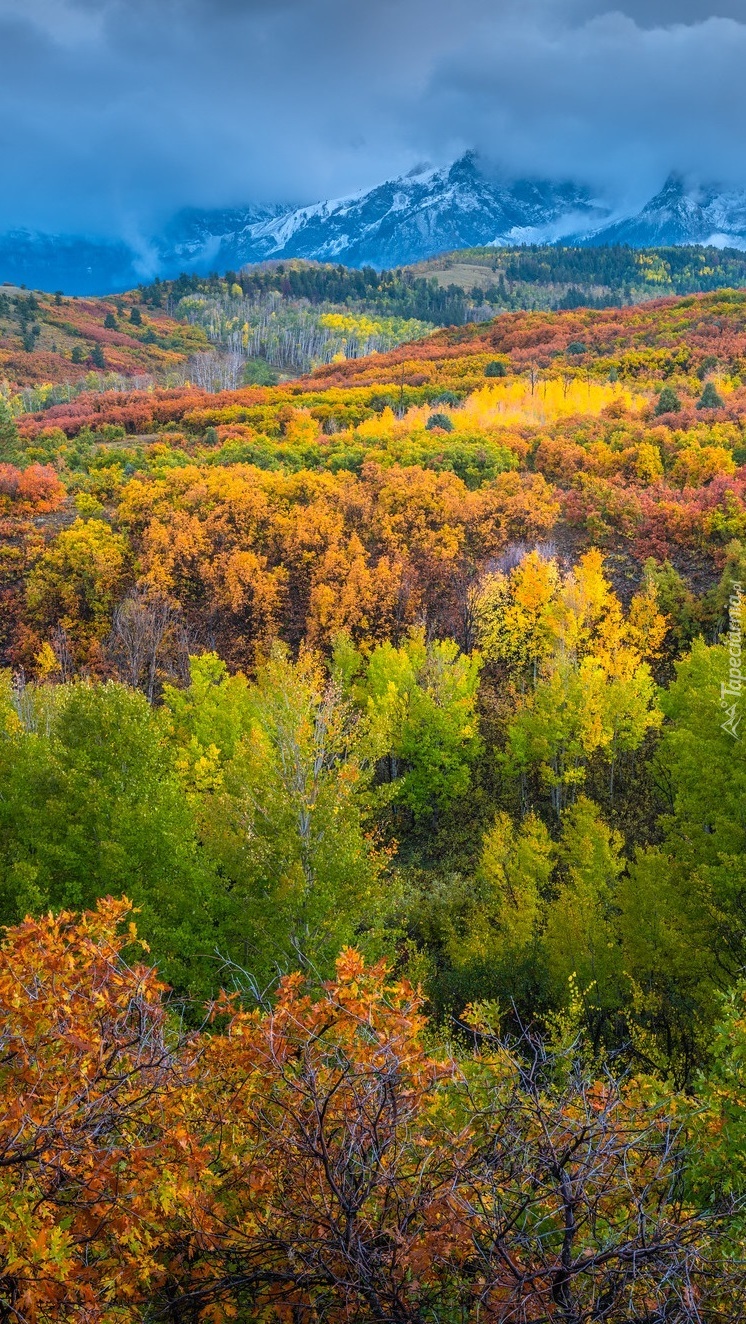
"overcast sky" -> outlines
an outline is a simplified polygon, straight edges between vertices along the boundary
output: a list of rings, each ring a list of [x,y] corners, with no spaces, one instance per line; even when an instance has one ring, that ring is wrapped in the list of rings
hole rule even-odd
[[[509,173],[573,177],[611,192],[617,200],[642,201],[672,168],[746,185],[746,0],[621,0],[617,8],[592,0],[0,0],[0,228],[16,225],[133,236],[147,233],[181,205],[222,206],[258,200],[311,201],[368,186],[426,160],[440,164],[472,146]]]

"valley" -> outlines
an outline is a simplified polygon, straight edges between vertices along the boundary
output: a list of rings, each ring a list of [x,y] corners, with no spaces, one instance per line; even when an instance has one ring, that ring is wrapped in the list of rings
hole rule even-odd
[[[326,1231],[327,1174],[347,1180],[352,1134],[367,1152],[370,1090],[391,1147],[384,1245],[397,1245],[375,1268],[375,1290],[484,1317],[485,1292],[495,1295],[491,1319],[525,1289],[498,1265],[475,1273],[474,1191],[488,1210],[498,1160],[501,1197],[522,1202],[528,1184],[537,1218],[555,1228],[559,1188],[542,1173],[549,1130],[583,1147],[590,1170],[564,1158],[579,1201],[614,1209],[614,1234],[583,1234],[581,1288],[607,1291],[625,1320],[630,1290],[639,1302],[667,1302],[684,1277],[715,1320],[743,1300],[742,1231],[731,1192],[740,1179],[745,870],[740,648],[746,556],[746,291],[725,288],[601,308],[524,309],[433,330],[404,316],[426,306],[443,317],[464,289],[437,282],[429,268],[388,275],[301,263],[154,284],[115,298],[88,301],[11,289],[3,305],[5,371],[18,371],[0,394],[0,955],[4,1026],[28,1015],[19,983],[34,989],[33,1007],[13,1041],[37,1044],[30,1066],[41,1122],[57,1127],[58,1101],[84,1071],[94,1136],[75,1141],[74,1173],[96,1162],[64,1215],[85,1239],[46,1256],[46,1277],[29,1279],[32,1300],[65,1271],[76,1301],[128,1287],[135,1323],[172,1298],[176,1280],[210,1306],[275,1310],[278,1264],[294,1301],[319,1302],[297,1262],[337,1247],[336,1224]],[[501,271],[483,251],[456,255],[451,271],[484,271],[555,295],[562,276],[598,274],[581,250],[514,251]],[[631,270],[672,281],[710,281],[714,267],[625,249],[605,256],[605,285],[615,295]],[[123,1064],[116,1106],[130,1091],[130,1053],[154,1084],[124,1102],[127,1151],[96,1139],[113,1057]],[[651,1273],[606,1280],[611,1262],[642,1254],[641,1207],[646,1229],[662,1219],[667,1245],[650,1256]],[[499,1226],[505,1245],[543,1273],[546,1240]],[[365,1301],[367,1276],[354,1266],[330,1300]],[[101,1209],[93,1239],[112,1289],[89,1275],[90,1208]],[[233,343],[244,384],[227,390],[215,364],[228,362]],[[447,1185],[447,1241],[440,1192],[422,1194],[434,1161]],[[306,1138],[323,1108],[328,1160]],[[26,1232],[13,1230],[19,1276],[31,1256]],[[274,344],[292,348],[283,372],[270,366]],[[135,921],[151,965],[134,964]],[[665,1192],[687,1182],[694,1210]],[[127,1195],[112,1238],[109,1202]],[[423,1221],[414,1223],[399,1210],[423,1200]],[[494,1158],[494,1127],[509,1146]]]
[[[307,0],[0,0],[0,1324],[746,1324],[746,224],[744,0],[535,0],[531,3]]]

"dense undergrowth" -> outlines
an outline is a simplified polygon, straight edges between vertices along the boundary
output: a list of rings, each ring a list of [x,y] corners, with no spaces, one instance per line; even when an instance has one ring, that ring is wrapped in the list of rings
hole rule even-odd
[[[189,388],[87,392],[34,413],[0,405],[3,677],[0,693],[0,916],[5,924],[126,894],[139,909],[138,926],[180,1006],[182,1040],[156,1090],[159,1124],[129,1098],[143,1150],[129,1208],[140,1209],[132,1242],[96,1241],[101,1259],[179,1320],[200,1309],[367,1319],[736,1319],[740,1305],[746,849],[739,631],[746,552],[746,295],[728,291],[621,310],[510,314],[486,325],[449,329],[390,353],[329,364],[303,380],[216,394]],[[89,1283],[84,1207],[113,1196],[86,1193],[99,1151],[84,1149],[92,1166],[71,1193],[74,1283]],[[188,1038],[221,986],[239,990],[233,1034]],[[29,920],[5,949],[42,953],[79,941],[68,919],[63,937]],[[300,967],[316,989],[303,1001],[294,975],[275,1004],[276,979]],[[363,1174],[354,1218],[341,1174]],[[113,946],[118,909],[95,921]],[[409,985],[420,985],[431,1024],[426,1031]],[[387,1139],[376,1150],[371,1099]],[[47,1238],[62,1215],[49,1194]],[[582,1207],[568,1250],[566,1218]],[[142,1227],[157,1228],[144,1256]],[[258,997],[263,1013],[237,1011]]]

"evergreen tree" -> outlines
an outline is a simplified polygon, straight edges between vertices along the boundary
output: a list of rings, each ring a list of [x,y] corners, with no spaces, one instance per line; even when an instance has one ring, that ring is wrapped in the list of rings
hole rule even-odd
[[[431,431],[436,429],[448,432],[451,432],[455,429],[453,423],[449,416],[439,412],[431,415],[426,424],[426,429]]]
[[[8,404],[4,397],[0,394],[0,462],[7,463],[18,463],[21,455],[19,435],[15,421]]]
[[[724,402],[712,381],[706,382],[701,396],[697,404],[697,409],[718,409],[724,407]]]
[[[673,388],[669,386],[665,386],[661,391],[655,412],[657,416],[668,413],[677,412],[681,409],[681,401]]]

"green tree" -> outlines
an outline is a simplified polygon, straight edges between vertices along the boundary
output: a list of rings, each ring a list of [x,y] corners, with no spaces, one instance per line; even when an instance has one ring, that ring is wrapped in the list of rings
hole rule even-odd
[[[659,608],[666,618],[667,631],[666,640],[669,653],[679,655],[689,647],[701,629],[697,599],[679,572],[667,561],[661,563],[650,557],[644,564],[644,580],[655,588]]]
[[[708,642],[717,642],[720,636],[728,633],[731,603],[735,596],[739,596],[746,582],[746,545],[738,539],[734,539],[726,545],[722,572],[718,584],[707,592],[697,605]]]
[[[499,812],[484,837],[481,856],[475,876],[463,893],[467,904],[458,916],[451,915],[448,949],[455,969],[490,967],[499,980],[501,994],[506,998],[516,997],[526,981],[526,967],[533,967],[534,980],[539,962],[539,946],[542,921],[556,859],[556,850],[547,829],[537,816],[530,814],[517,826],[505,812]]]
[[[252,712],[249,682],[241,672],[231,676],[226,665],[214,652],[190,658],[190,684],[182,689],[167,685],[164,689],[164,700],[170,716],[173,739],[182,750],[188,750],[193,765],[200,760],[211,762],[220,769],[234,757],[239,742],[252,731]]]
[[[449,416],[441,412],[437,412],[430,415],[425,426],[427,430],[439,430],[449,432],[454,431],[454,424]]]
[[[386,776],[394,785],[394,798],[409,808],[417,821],[427,820],[468,791],[471,767],[480,749],[477,727],[476,700],[481,662],[479,655],[465,656],[451,640],[425,644],[423,631],[414,631],[399,649],[388,642],[373,650],[363,679],[357,689],[358,700],[366,710],[386,750]]]
[[[648,665],[635,662],[631,654],[626,665],[610,673],[599,659],[585,656],[577,667],[566,659],[559,658],[547,678],[538,682],[535,690],[525,698],[509,725],[505,767],[521,775],[536,773],[542,786],[549,792],[553,809],[558,816],[569,805],[586,778],[589,761],[595,755],[602,757],[609,770],[609,791],[613,798],[619,757],[639,749],[648,731],[658,728],[661,718],[656,699],[656,688]]]
[[[24,327],[22,331],[22,338],[23,348],[26,353],[33,353],[36,347],[37,341],[41,333],[41,329],[39,325],[34,323]]]
[[[696,1122],[696,1144],[692,1146],[692,1159],[689,1176],[696,1197],[702,1205],[726,1200],[735,1196],[740,1203],[739,1216],[731,1223],[737,1254],[746,1234],[742,1201],[746,1195],[746,982],[741,978],[723,1001],[709,1046],[707,1068],[697,1081],[700,1107]]]
[[[605,823],[597,806],[584,795],[563,816],[558,850],[560,882],[555,897],[547,909],[544,942],[547,966],[554,985],[555,998],[560,1002],[570,994],[571,980],[577,980],[578,990],[586,1002],[590,1018],[599,1028],[603,1016],[618,1006],[620,999],[621,967],[620,950],[614,926],[617,884],[625,865],[622,853],[622,836]]]
[[[254,359],[248,361],[244,367],[242,377],[243,385],[254,385],[269,386],[276,385],[278,381],[278,374],[263,360]]]
[[[625,965],[637,989],[640,1019],[658,1043],[660,1053],[683,1079],[704,1055],[723,991],[740,975],[746,963],[746,825],[742,808],[746,795],[746,758],[740,737],[743,695],[730,693],[728,650],[697,639],[689,656],[677,664],[675,680],[660,698],[667,721],[656,759],[658,781],[666,790],[671,809],[660,821],[662,844],[639,851],[620,890],[620,923]]]
[[[19,435],[15,420],[5,397],[0,394],[0,462],[5,463],[17,464],[21,460],[22,454]]]
[[[681,409],[681,401],[675,390],[669,386],[664,386],[660,393],[655,411],[656,415],[677,412]]]
[[[241,676],[229,676],[223,663],[212,655],[192,660],[192,685],[184,693],[167,688],[165,694],[183,785],[199,817],[205,842],[227,885],[233,915],[226,951],[266,979],[276,967],[286,968],[300,953],[326,969],[343,943],[375,930],[382,899],[379,883],[383,862],[369,834],[369,792],[377,751],[368,720],[345,695],[342,684],[315,656],[304,652],[294,664],[278,646],[251,685]]]
[[[531,1018],[546,1001],[546,972],[541,935],[545,908],[550,895],[557,850],[543,822],[531,813],[517,825],[505,812],[498,812],[484,837],[478,865],[472,875],[432,868],[409,874],[405,898],[407,930],[415,945],[414,973],[425,982],[430,999],[441,1014],[460,1014],[469,1002],[495,1000],[507,1011],[514,1004],[523,1015]]]
[[[707,381],[697,404],[697,409],[718,409],[724,407],[724,402],[715,385],[712,381]]]
[[[2,923],[14,923],[28,913],[93,906],[99,897],[127,895],[141,911],[139,924],[167,978],[183,991],[206,996],[219,985],[215,952],[221,933],[221,885],[207,863],[197,837],[195,816],[183,792],[166,740],[164,720],[139,693],[112,682],[100,686],[84,683],[13,690],[6,680],[0,698],[4,738],[0,738],[0,915]]]

